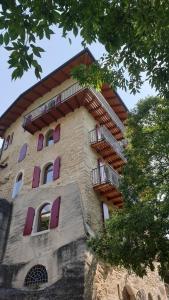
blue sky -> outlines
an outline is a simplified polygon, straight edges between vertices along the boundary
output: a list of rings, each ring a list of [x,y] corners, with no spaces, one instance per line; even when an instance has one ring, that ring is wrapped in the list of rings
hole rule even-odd
[[[62,38],[61,30],[57,29],[56,34],[52,36],[51,40],[44,39],[44,40],[39,42],[39,46],[43,47],[46,51],[42,54],[42,58],[39,61],[42,67],[43,71],[42,78],[62,64],[83,49],[81,45],[81,39],[78,35],[77,39],[70,35],[72,42],[71,46],[68,39]],[[1,77],[0,81],[1,85],[0,101],[0,115],[9,107],[22,92],[30,87],[38,81],[35,76],[33,70],[29,70],[28,72],[24,74],[22,78],[15,81],[11,81],[11,69],[8,69],[8,65],[7,62],[8,58],[8,54],[6,50],[1,47],[0,50],[0,69]],[[137,101],[142,98],[146,96],[154,94],[154,92],[147,83],[142,88],[140,93],[134,96],[130,94],[120,90],[118,92],[129,109],[133,108]],[[100,58],[104,51],[104,47],[98,43],[93,43],[89,48],[95,57],[96,59]]]

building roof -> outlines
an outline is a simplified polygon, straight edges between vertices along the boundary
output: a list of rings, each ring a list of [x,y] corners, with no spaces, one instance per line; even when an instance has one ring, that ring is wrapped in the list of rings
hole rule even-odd
[[[89,65],[95,61],[94,57],[87,47],[86,48],[56,69],[37,83],[31,87],[21,94],[3,114],[0,118],[0,137],[3,137],[6,130],[11,124],[17,120],[22,114],[34,101],[62,83],[62,82],[71,77],[71,72],[72,68],[80,64]],[[104,96],[109,103],[122,121],[126,120],[128,110],[122,100],[117,93],[112,90],[106,83],[103,87],[102,92]]]

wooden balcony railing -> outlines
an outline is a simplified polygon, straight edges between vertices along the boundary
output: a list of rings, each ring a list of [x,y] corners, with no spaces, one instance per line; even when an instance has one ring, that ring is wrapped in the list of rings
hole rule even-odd
[[[100,126],[102,127],[98,127],[93,130],[89,132],[89,137],[91,146],[102,156],[104,160],[110,164],[113,168],[120,171],[122,166],[127,162],[127,161],[123,153],[123,150],[122,143],[117,141],[111,133],[105,126]]]
[[[102,165],[104,166],[99,166],[96,168],[92,170],[92,182],[94,190],[99,191],[101,195],[107,198],[107,202],[110,204],[111,203],[119,207],[122,207],[123,203],[123,200],[121,192],[119,190],[119,182],[120,178],[119,174],[108,165]]]
[[[89,111],[93,114],[94,118],[99,119],[102,124],[107,123],[105,124],[108,128],[111,127],[113,131],[114,129],[119,135],[119,131],[123,136],[124,130],[124,125],[105,99],[101,93],[97,92],[92,88],[80,86],[77,82],[71,86],[60,93],[51,99],[47,101],[24,116],[23,124],[23,128],[31,133],[33,133],[41,129],[49,124],[53,121],[59,118],[64,116],[78,107],[82,105],[86,106]],[[94,104],[94,109],[92,108]]]

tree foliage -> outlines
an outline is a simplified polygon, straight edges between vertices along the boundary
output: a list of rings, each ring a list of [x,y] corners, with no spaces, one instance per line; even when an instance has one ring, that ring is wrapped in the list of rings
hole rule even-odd
[[[121,183],[121,190],[124,196],[125,201],[124,208],[120,210],[115,210],[110,219],[106,222],[104,230],[95,238],[89,241],[89,245],[99,258],[112,265],[125,267],[130,271],[134,271],[137,275],[142,276],[146,274],[148,268],[154,271],[154,262],[159,263],[159,272],[164,278],[169,269],[169,128],[169,107],[168,100],[150,97],[139,102],[136,108],[130,115],[128,121],[128,138],[129,144],[126,153],[128,162],[124,169],[124,174]]]
[[[2,0],[0,12],[0,45],[4,45],[9,52],[9,67],[13,68],[12,78],[21,77],[24,71],[31,67],[35,69],[36,76],[39,77],[42,70],[37,61],[38,58],[44,50],[37,45],[39,40],[45,37],[49,39],[54,32],[51,28],[58,27],[63,30],[63,36],[66,37],[69,32],[73,32],[76,37],[79,32],[83,40],[82,44],[85,45],[98,41],[105,46],[106,52],[100,61],[100,65],[96,64],[90,68],[90,73],[84,66],[79,67],[87,74],[81,78],[81,72],[76,69],[74,74],[79,76],[81,81],[92,79],[89,83],[95,86],[100,86],[103,82],[107,81],[114,87],[129,88],[130,92],[136,93],[142,84],[141,72],[145,72],[146,80],[162,94],[168,97],[169,59],[169,17],[168,19],[169,6],[168,2],[164,0],[91,0],[72,0],[68,1],[64,0]],[[92,72],[96,73],[97,68],[97,76],[91,76]]]

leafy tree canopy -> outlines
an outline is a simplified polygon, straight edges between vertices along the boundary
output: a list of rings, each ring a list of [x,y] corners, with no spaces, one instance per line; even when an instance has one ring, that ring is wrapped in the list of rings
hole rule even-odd
[[[75,36],[79,33],[82,37],[84,45],[97,41],[104,45],[106,50],[106,54],[102,58],[99,66],[97,63],[87,70],[82,66],[74,71],[74,76],[79,78],[81,82],[93,84],[96,87],[100,87],[103,81],[107,81],[114,87],[127,88],[134,93],[139,90],[142,83],[141,73],[145,72],[146,80],[163,95],[168,96],[169,84],[169,20],[168,16],[169,10],[169,3],[164,0],[90,0],[27,0],[0,0],[0,45],[3,45],[9,52],[9,67],[13,69],[12,78],[15,79],[22,76],[23,72],[28,70],[32,66],[35,70],[36,77],[40,77],[42,70],[37,60],[41,55],[44,50],[37,45],[39,40],[45,37],[49,39],[53,33],[54,25],[63,29],[63,36],[66,37],[69,32],[73,32]],[[81,71],[83,68],[83,76]]]
[[[139,102],[136,108],[130,115],[128,121],[128,139],[129,143],[126,152],[128,162],[124,169],[124,175],[121,184],[121,190],[124,196],[125,201],[124,208],[120,210],[115,210],[110,219],[106,222],[104,230],[97,237],[90,240],[89,245],[99,258],[112,265],[125,267],[130,271],[134,271],[137,275],[142,276],[147,273],[147,267],[154,271],[154,262],[158,262],[160,274],[165,277],[169,269],[169,129],[169,105],[167,100],[156,97],[151,97]]]

